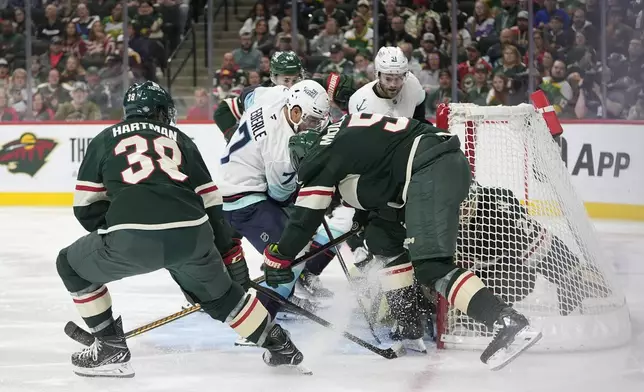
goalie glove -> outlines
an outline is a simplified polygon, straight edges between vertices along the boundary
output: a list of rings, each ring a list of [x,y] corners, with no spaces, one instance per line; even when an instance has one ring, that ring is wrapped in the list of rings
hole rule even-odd
[[[249,272],[242,247],[241,246],[241,240],[236,238],[232,240],[234,244],[232,248],[222,256],[225,265],[232,280],[240,284],[246,292],[250,287],[250,281]]]
[[[276,288],[281,284],[286,284],[292,282],[295,278],[292,268],[293,259],[289,257],[280,254],[278,250],[278,244],[272,243],[265,248],[264,255],[264,274],[266,282],[269,286]]]

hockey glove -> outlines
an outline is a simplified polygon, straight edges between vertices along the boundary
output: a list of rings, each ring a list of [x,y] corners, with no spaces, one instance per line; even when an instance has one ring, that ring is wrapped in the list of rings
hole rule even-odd
[[[225,265],[232,280],[240,284],[246,292],[250,287],[250,283],[249,270],[245,259],[243,250],[241,246],[241,240],[235,238],[233,241],[234,244],[232,248],[222,256]]]
[[[347,110],[349,100],[352,94],[355,93],[356,89],[354,85],[354,81],[352,77],[335,73],[330,73],[325,82],[325,87],[329,96],[329,99],[335,102],[341,110]]]
[[[292,271],[291,266],[293,262],[292,258],[281,255],[277,248],[277,244],[272,243],[265,248],[264,255],[264,274],[266,282],[270,287],[276,287],[281,284],[285,284],[289,283],[295,279],[294,273]]]

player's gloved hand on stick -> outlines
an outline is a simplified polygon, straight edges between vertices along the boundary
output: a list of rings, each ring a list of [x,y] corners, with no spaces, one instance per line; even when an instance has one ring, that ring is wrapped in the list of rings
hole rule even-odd
[[[267,284],[272,287],[276,287],[281,284],[285,284],[291,282],[295,277],[291,268],[293,261],[293,259],[280,254],[277,248],[277,244],[273,243],[268,245],[265,249],[264,254],[264,275]]]
[[[225,265],[232,280],[240,284],[246,292],[250,287],[250,283],[249,270],[245,259],[243,250],[241,246],[241,240],[234,237],[233,242],[234,244],[232,248],[222,256]]]

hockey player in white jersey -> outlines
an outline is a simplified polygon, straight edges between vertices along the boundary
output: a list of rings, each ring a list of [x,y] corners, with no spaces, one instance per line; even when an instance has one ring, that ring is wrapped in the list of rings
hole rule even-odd
[[[411,117],[420,121],[425,121],[425,105],[426,93],[418,80],[409,70],[408,60],[400,48],[396,47],[383,47],[378,51],[375,61],[376,80],[366,84],[351,96],[348,107],[350,114],[362,112],[373,114],[380,114],[393,117]]]
[[[264,95],[273,97],[272,104],[253,105],[243,114],[239,127],[229,142],[222,158],[218,184],[224,200],[224,216],[235,230],[244,237],[261,253],[267,244],[280,237],[287,220],[285,209],[291,202],[296,190],[296,173],[291,163],[287,142],[291,136],[303,130],[322,129],[328,124],[330,106],[328,96],[324,88],[314,81],[306,80],[296,83],[284,94],[284,86],[276,86]],[[285,298],[289,298],[292,294],[296,281],[272,289]],[[336,255],[328,250],[309,261],[326,265]],[[351,217],[340,224],[333,224],[336,234],[350,230]],[[311,247],[323,245],[329,238],[318,235],[312,239]],[[308,301],[293,297],[293,301],[311,311],[313,304]],[[277,303],[264,303],[274,317],[278,310]],[[301,265],[295,276],[299,275],[305,265]]]

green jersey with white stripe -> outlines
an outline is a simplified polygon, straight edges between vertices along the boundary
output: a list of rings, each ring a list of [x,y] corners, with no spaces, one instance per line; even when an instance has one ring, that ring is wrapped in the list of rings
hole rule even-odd
[[[177,128],[162,123],[144,119],[136,119],[122,122],[104,130],[92,140],[87,149],[79,170],[74,197],[74,212],[77,219],[86,230],[101,234],[124,229],[147,230],[164,230],[201,225],[209,220],[215,235],[215,243],[220,252],[227,252],[232,245],[231,230],[222,217],[222,199],[194,142]]]
[[[306,154],[299,164],[297,176],[300,188],[293,213],[289,216],[289,221],[278,246],[279,252],[286,256],[295,256],[306,244],[320,224],[336,190],[338,191],[344,203],[358,209],[371,210],[403,207],[405,200],[405,189],[410,179],[412,169],[411,164],[421,137],[427,139],[424,143],[425,147],[443,143],[446,139],[444,131],[427,123],[404,117],[388,117],[377,114],[358,113],[351,115],[347,115],[339,122],[329,125],[320,135],[317,142]]]

